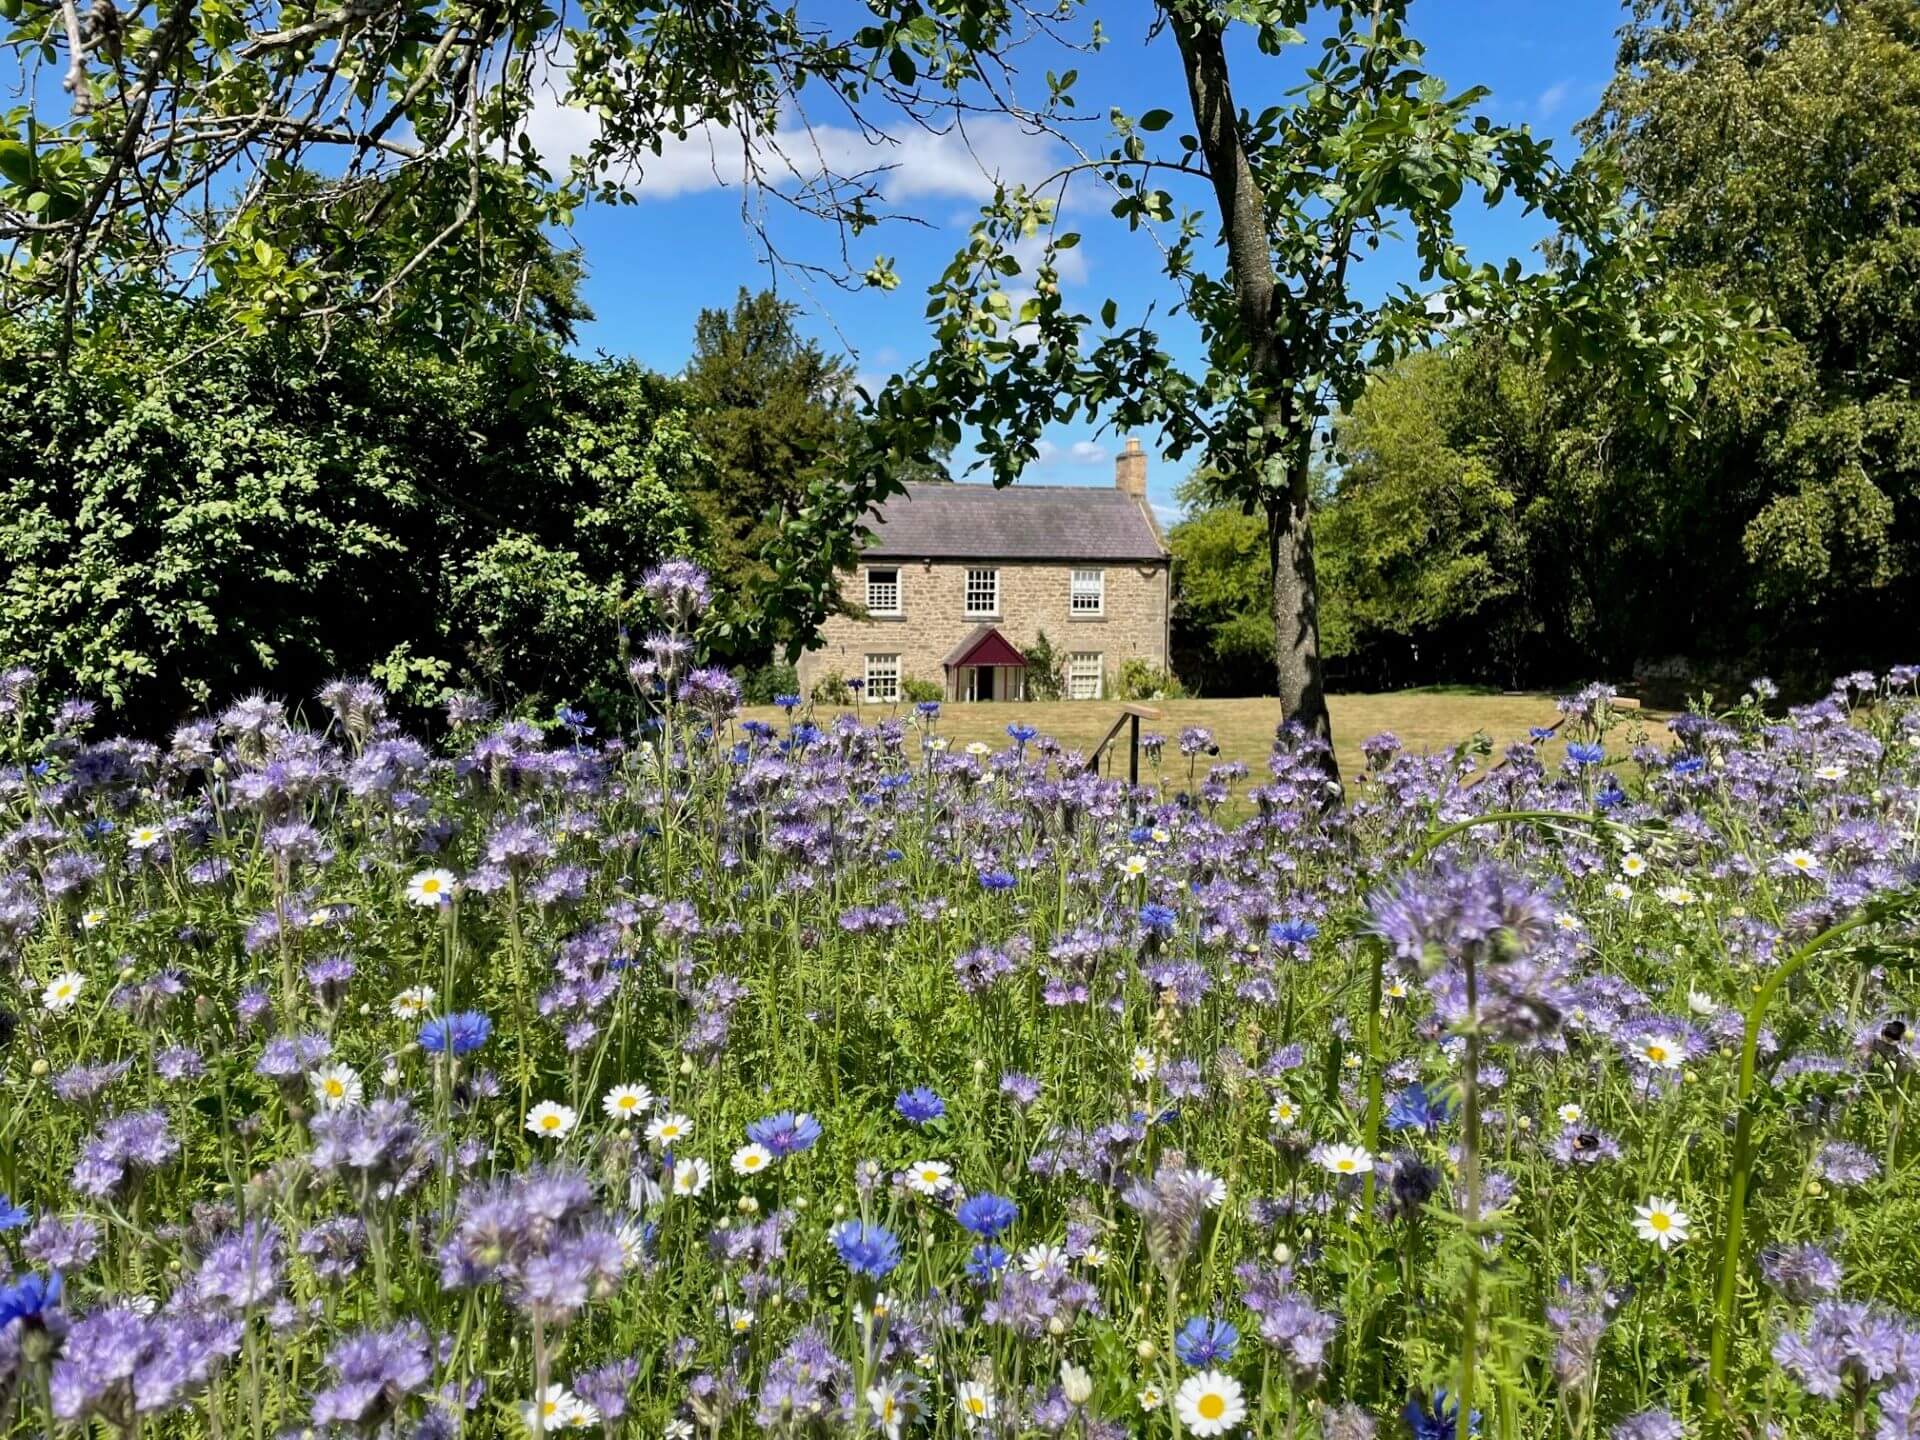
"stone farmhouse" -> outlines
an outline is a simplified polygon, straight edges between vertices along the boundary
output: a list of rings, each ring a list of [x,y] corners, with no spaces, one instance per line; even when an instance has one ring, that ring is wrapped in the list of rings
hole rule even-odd
[[[915,483],[883,507],[856,569],[841,576],[843,610],[822,627],[819,647],[804,654],[797,669],[803,694],[828,675],[863,684],[868,701],[896,702],[907,679],[936,681],[947,699],[960,702],[1027,698],[1027,649],[1043,631],[1060,664],[1067,698],[1097,700],[1111,692],[1123,662],[1138,658],[1165,672],[1170,662],[1171,556],[1146,499],[1146,455],[1131,437],[1116,461],[1115,487]]]

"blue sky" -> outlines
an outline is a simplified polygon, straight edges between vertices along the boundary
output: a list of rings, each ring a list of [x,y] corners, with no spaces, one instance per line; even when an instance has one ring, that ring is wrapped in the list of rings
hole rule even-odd
[[[995,174],[1044,175],[1059,151],[1003,122],[973,129],[970,143],[912,133],[900,149],[875,151],[871,163],[896,163],[884,182],[892,206],[927,223],[885,226],[851,242],[856,272],[882,253],[893,257],[902,281],[899,290],[855,292],[774,269],[741,209],[752,194],[725,178],[739,169],[738,145],[690,143],[652,168],[636,187],[637,204],[583,210],[572,229],[589,265],[584,297],[598,316],[582,335],[583,349],[631,356],[669,373],[685,364],[697,311],[729,302],[737,287],[773,284],[803,308],[805,328],[831,350],[847,354],[863,377],[880,377],[925,351],[924,293],[960,242]],[[1619,0],[1420,0],[1411,7],[1411,26],[1428,47],[1429,69],[1456,91],[1477,84],[1493,92],[1482,108],[1499,123],[1527,123],[1570,158],[1572,125],[1591,111],[1611,71],[1623,10]],[[1171,39],[1145,43],[1151,6],[1098,0],[1091,6],[1111,40],[1097,55],[1030,54],[1022,60],[1022,96],[1038,93],[1044,69],[1076,66],[1081,113],[1100,118],[1115,104],[1135,114],[1161,104],[1176,114],[1169,134],[1191,127]],[[1089,189],[1087,205],[1067,217],[1084,238],[1063,278],[1069,300],[1090,312],[1111,295],[1125,317],[1170,300],[1150,241],[1111,222]],[[1028,482],[1109,484],[1117,438],[1088,428],[1055,434]],[[1510,206],[1490,211],[1473,201],[1461,212],[1461,232],[1476,259],[1525,256],[1543,235],[1539,223]],[[1251,109],[1280,101],[1303,52],[1272,61],[1244,46],[1233,57],[1236,98]],[[781,250],[808,259],[833,259],[834,239],[816,222],[783,215],[777,203],[767,217]],[[551,110],[536,125],[536,138],[552,160],[577,145],[590,119]],[[1366,263],[1358,278],[1373,292],[1415,277],[1404,256],[1384,252]],[[1152,465],[1151,495],[1169,514],[1184,466]],[[833,116],[809,115],[841,153],[869,154]],[[1167,326],[1162,334],[1177,357],[1193,353],[1185,331]],[[1086,145],[1101,145],[1108,129],[1098,118],[1086,128]],[[1175,202],[1208,207],[1211,193],[1197,188]]]

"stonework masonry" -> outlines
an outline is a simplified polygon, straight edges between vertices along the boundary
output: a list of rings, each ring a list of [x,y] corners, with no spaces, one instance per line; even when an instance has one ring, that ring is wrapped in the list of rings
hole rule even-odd
[[[807,696],[825,675],[864,679],[868,655],[898,655],[900,677],[940,683],[950,699],[956,698],[941,662],[982,624],[991,624],[1023,653],[1043,630],[1064,670],[1071,655],[1098,655],[1103,676],[1101,695],[1111,695],[1123,661],[1138,657],[1163,670],[1167,669],[1170,574],[1168,563],[981,560],[867,562],[842,575],[842,595],[853,613],[832,615],[823,626],[820,647],[804,654],[798,665],[801,692]],[[867,570],[871,567],[899,571],[901,598],[900,615],[864,615]],[[972,568],[998,571],[999,605],[996,615],[969,615],[966,608],[967,573]],[[1102,614],[1074,614],[1070,602],[1072,572],[1091,568],[1103,571]]]

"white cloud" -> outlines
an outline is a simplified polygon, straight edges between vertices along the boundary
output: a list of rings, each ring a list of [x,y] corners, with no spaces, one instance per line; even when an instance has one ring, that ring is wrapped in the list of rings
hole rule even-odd
[[[1037,464],[1044,465],[1092,466],[1110,463],[1112,458],[1111,452],[1097,441],[1085,439],[1074,441],[1064,447],[1043,439],[1037,446]]]
[[[1562,108],[1574,92],[1575,84],[1572,79],[1564,79],[1550,86],[1537,97],[1536,107],[1537,112],[1542,119],[1550,119]]]
[[[744,137],[739,130],[708,123],[692,127],[684,139],[667,138],[659,155],[641,154],[624,180],[642,201],[740,186],[754,168],[767,183],[803,187],[829,172],[839,176],[863,175],[890,201],[940,195],[984,202],[998,184],[1036,184],[1059,166],[1065,155],[1058,142],[1001,116],[957,121],[933,131],[903,118],[871,133],[837,123],[808,125],[798,111],[787,111],[775,133]],[[527,120],[528,136],[548,167],[559,171],[587,153],[598,131],[599,121],[591,112],[562,104],[563,80],[558,71]]]

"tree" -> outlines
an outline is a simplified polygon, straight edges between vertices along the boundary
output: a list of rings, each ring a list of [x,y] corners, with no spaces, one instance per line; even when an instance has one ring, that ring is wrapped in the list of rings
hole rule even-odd
[[[710,556],[719,573],[742,581],[765,574],[760,557],[822,469],[836,463],[853,419],[849,396],[852,375],[847,364],[797,332],[797,307],[768,290],[752,294],[742,287],[730,309],[703,309],[696,322],[693,353],[684,375],[683,397],[708,467],[693,498],[705,521]]]

